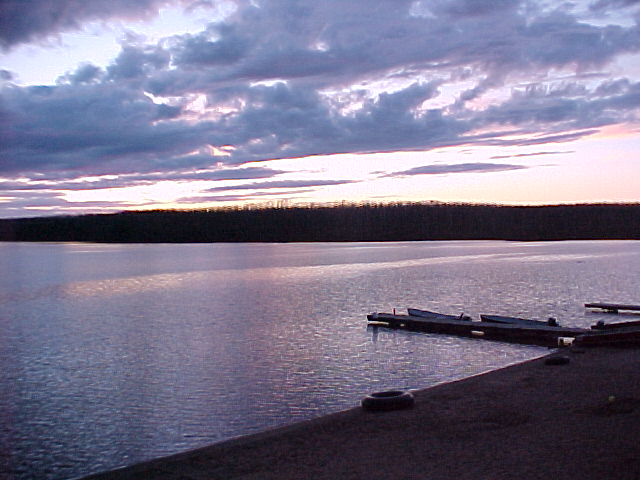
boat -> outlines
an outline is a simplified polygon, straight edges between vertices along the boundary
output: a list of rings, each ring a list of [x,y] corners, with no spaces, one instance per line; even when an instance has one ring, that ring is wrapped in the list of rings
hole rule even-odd
[[[440,319],[459,320],[472,321],[471,317],[462,313],[459,315],[454,315],[444,314],[427,310],[418,309],[414,308],[407,308],[407,311],[410,316],[432,319]]]
[[[634,328],[640,328],[640,321],[631,321],[610,323],[608,324],[601,320],[595,324],[591,326],[591,329],[596,330],[612,330]]]
[[[558,327],[560,326],[555,318],[551,317],[546,321],[534,320],[521,318],[517,317],[513,317],[497,315],[490,315],[480,314],[481,321],[486,322],[495,323],[516,325],[539,326],[545,326]]]

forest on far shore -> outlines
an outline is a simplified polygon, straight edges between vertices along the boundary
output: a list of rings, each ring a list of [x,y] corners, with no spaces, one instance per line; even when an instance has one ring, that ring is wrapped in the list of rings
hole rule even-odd
[[[542,206],[506,206],[469,204],[411,203],[367,204],[249,208],[218,208],[202,210],[165,210],[124,212],[113,214],[100,214],[12,219],[0,219],[0,241],[56,241],[134,243],[164,242],[168,243],[225,242],[334,242],[503,239],[508,240],[640,239],[640,204],[589,204]]]

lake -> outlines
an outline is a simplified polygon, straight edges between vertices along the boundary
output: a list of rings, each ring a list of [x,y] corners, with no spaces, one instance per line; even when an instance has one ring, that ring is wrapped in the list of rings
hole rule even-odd
[[[564,325],[586,327],[610,315],[585,311],[583,304],[590,301],[638,303],[640,288],[640,241],[528,242],[458,241],[450,242],[246,244],[56,244],[0,243],[0,322],[3,331],[0,340],[0,476],[16,479],[70,479],[194,448],[359,405],[360,399],[372,391],[421,388],[487,371],[545,354],[545,348],[366,327],[366,313],[415,307],[455,314],[492,313],[543,319],[553,315]]]

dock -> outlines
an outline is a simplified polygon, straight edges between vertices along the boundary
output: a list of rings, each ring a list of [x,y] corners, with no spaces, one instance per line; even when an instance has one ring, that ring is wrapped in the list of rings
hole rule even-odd
[[[594,334],[582,335],[576,337],[574,344],[578,346],[582,346],[593,347],[597,346],[636,347],[640,344],[640,330],[636,325],[624,328],[614,328]]]
[[[562,338],[569,338],[573,339],[579,336],[594,334],[593,330],[579,328],[542,325],[501,324],[488,322],[442,318],[424,318],[408,315],[396,315],[389,313],[374,313],[367,316],[370,325],[375,325],[395,329],[402,329],[413,331],[454,335],[459,336],[511,342],[524,344],[554,347],[564,344]]]
[[[640,312],[640,305],[619,304],[611,303],[597,303],[585,303],[586,308],[596,309],[600,309],[610,313],[617,313],[622,310],[625,311],[636,311]]]

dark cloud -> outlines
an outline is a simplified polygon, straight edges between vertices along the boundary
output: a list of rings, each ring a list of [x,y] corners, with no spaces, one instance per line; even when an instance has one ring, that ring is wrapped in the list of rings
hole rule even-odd
[[[640,43],[640,38],[635,27],[630,29],[616,26],[598,27],[588,24],[579,22],[573,17],[565,13],[556,11],[536,19],[524,28],[521,35],[515,38],[520,41],[517,48],[528,47],[526,52],[520,51],[524,59],[534,64],[544,66],[561,66],[576,64],[585,67],[591,67],[603,65],[615,55],[625,51],[636,51]]]
[[[10,202],[4,203],[0,203],[0,218],[17,218],[36,217],[58,215],[72,215],[94,213],[113,213],[133,208],[136,209],[155,204],[153,203],[144,204],[138,203],[103,201],[93,201],[71,202],[59,197],[49,196],[44,194],[39,196],[32,196],[19,199],[15,199]]]
[[[640,0],[599,0],[594,2],[590,5],[590,9],[594,11],[599,11],[629,7],[640,6]]]
[[[154,71],[168,66],[170,61],[170,56],[167,51],[159,47],[141,47],[129,45],[125,45],[113,64],[107,69],[108,77],[113,80],[126,79],[130,79],[146,77]]]
[[[161,6],[178,2],[169,0],[138,0],[134,1],[126,0],[3,0],[0,4],[0,47],[8,48],[18,44],[41,39],[51,35],[66,31],[80,29],[84,22],[98,20],[147,18],[155,15]]]
[[[207,66],[232,64],[240,60],[245,55],[250,42],[237,25],[220,25],[213,25],[200,34],[196,35],[187,34],[176,40],[172,49],[175,65],[203,65]]]
[[[593,132],[594,128],[629,120],[640,103],[640,85],[629,82],[606,83],[592,90],[577,88],[558,91],[535,87],[513,93],[511,97],[482,111],[449,111],[445,109],[423,109],[421,105],[436,96],[441,82],[415,83],[393,93],[384,93],[366,100],[354,111],[341,112],[315,89],[281,83],[271,85],[239,86],[210,95],[209,102],[223,105],[231,99],[238,105],[225,114],[193,121],[185,116],[185,104],[156,104],[139,89],[120,82],[107,81],[99,83],[68,84],[50,87],[6,88],[2,90],[2,136],[0,173],[17,175],[32,172],[73,172],[77,175],[125,174],[207,168],[218,162],[234,164],[271,159],[335,153],[417,150],[476,142],[487,144],[513,144],[511,140],[501,140],[501,131],[474,137],[473,131],[493,126],[519,127],[522,133],[537,133],[537,143],[573,139]],[[233,145],[235,149],[224,155],[210,153],[209,145]]]
[[[510,146],[568,142],[594,133],[604,126],[637,121],[640,107],[640,84],[629,78],[611,76],[606,67],[622,55],[640,52],[640,30],[637,24],[593,22],[581,18],[572,2],[545,9],[543,2],[463,0],[403,0],[295,2],[290,0],[264,0],[255,2],[237,2],[237,11],[198,33],[179,35],[151,44],[139,39],[125,41],[118,56],[105,69],[87,62],[60,78],[56,86],[22,87],[11,84],[12,73],[1,71],[4,86],[0,92],[0,174],[8,180],[26,177],[36,182],[63,181],[71,188],[84,176],[118,175],[117,180],[100,180],[88,188],[104,188],[107,184],[132,185],[162,180],[271,178],[279,171],[230,168],[247,162],[325,154],[431,150],[446,146],[499,145]],[[9,47],[81,26],[86,21],[151,16],[170,1],[35,0],[28,2],[10,1],[1,3],[0,46]],[[405,175],[495,171],[525,167],[484,163],[428,166],[391,175]],[[585,12],[629,13],[636,3],[626,0],[599,0],[586,5]]]
[[[76,85],[98,81],[101,77],[103,73],[101,68],[89,63],[82,63],[74,72],[67,74],[64,78],[60,79],[63,82],[67,82],[73,85]]]
[[[208,89],[217,82],[285,79],[312,82],[316,85],[350,84],[360,79],[389,73],[406,74],[417,69],[465,66],[483,70],[494,83],[515,69],[519,71],[553,67],[578,66],[585,68],[604,64],[622,52],[637,51],[639,44],[636,28],[601,27],[581,22],[575,17],[558,9],[550,12],[532,10],[531,4],[502,0],[498,2],[469,1],[415,2],[402,0],[367,2],[318,2],[303,6],[287,0],[264,0],[259,7],[246,6],[227,23],[215,24],[199,35],[188,35],[175,39],[169,47],[175,63],[188,71],[189,84]],[[182,93],[185,83],[181,72],[175,72],[154,81],[156,91]],[[194,68],[210,68],[195,74]]]
[[[529,157],[548,155],[560,155],[565,154],[576,153],[573,151],[544,151],[540,152],[525,153],[510,155],[499,155],[490,157],[491,160],[498,159],[516,158]]]
[[[570,142],[584,138],[599,132],[597,129],[589,129],[572,132],[553,134],[541,134],[527,137],[517,138],[500,138],[500,134],[493,136],[489,134],[473,138],[473,143],[478,145],[499,146],[511,147],[516,146],[526,146],[543,145],[553,143],[563,143]],[[506,135],[514,132],[502,132],[500,133]]]
[[[515,90],[510,98],[499,104],[491,106],[475,117],[477,121],[485,125],[507,125],[540,130],[554,130],[558,133],[582,129],[590,129],[637,119],[636,109],[640,106],[640,84],[625,81],[605,82],[591,90],[583,86],[573,85],[556,90],[543,86],[532,85],[523,90]]]
[[[313,192],[313,189],[295,189],[297,190],[275,192],[271,191],[255,192],[244,194],[216,195],[202,195],[190,197],[184,197],[180,199],[180,204],[196,204],[216,202],[220,203],[227,202],[264,202],[265,197],[268,202],[270,197],[276,202],[281,200],[288,201],[291,195],[301,195],[301,194]]]
[[[90,180],[82,179],[57,179],[53,184],[51,180],[44,181],[30,180],[10,180],[0,181],[0,191],[9,194],[24,191],[46,191],[53,190],[60,191],[97,190],[109,188],[121,188],[153,184],[159,181],[174,181],[178,182],[189,181],[247,180],[270,178],[286,172],[279,170],[262,167],[246,167],[244,168],[227,168],[214,170],[194,171],[170,171],[152,172],[145,174],[132,174],[120,175],[116,177],[110,176],[103,178],[98,177]]]
[[[0,218],[39,216],[46,214],[50,214],[63,213],[65,207],[69,207],[69,203],[64,200],[61,193],[52,191],[44,190],[40,191],[4,192],[1,195],[7,199],[0,202]]]
[[[529,168],[521,165],[500,164],[486,163],[464,163],[460,164],[438,164],[422,166],[399,172],[395,172],[385,175],[387,177],[399,177],[421,175],[440,175],[456,173],[484,173],[506,171],[524,169]]]
[[[210,171],[194,172],[187,172],[174,176],[173,179],[178,180],[243,180],[269,178],[282,174],[284,171],[263,167],[243,167],[245,168],[222,169]],[[164,173],[159,175],[165,175]]]
[[[205,190],[209,192],[214,192],[232,190],[251,190],[280,189],[284,188],[293,189],[324,186],[343,185],[357,182],[350,180],[283,180],[279,181],[257,182],[248,184],[222,187],[216,187]]]
[[[51,87],[7,88],[2,90],[2,113],[3,121],[1,134],[3,141],[0,147],[0,174],[40,171],[74,172],[88,174],[126,173],[157,170],[159,166],[172,167],[184,152],[196,149],[203,144],[202,135],[207,128],[206,124],[195,126],[179,121],[168,121],[180,114],[180,108],[155,104],[141,92],[115,84],[91,84],[78,86],[66,85]],[[204,163],[204,158],[193,162],[190,167]],[[210,158],[207,167],[216,162]]]

